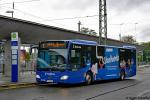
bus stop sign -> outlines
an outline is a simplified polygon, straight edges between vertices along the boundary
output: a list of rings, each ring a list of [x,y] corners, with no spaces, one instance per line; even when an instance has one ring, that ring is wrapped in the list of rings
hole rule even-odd
[[[18,82],[18,32],[12,32],[11,35],[11,52],[12,50],[11,54],[12,58],[11,59],[11,82]]]

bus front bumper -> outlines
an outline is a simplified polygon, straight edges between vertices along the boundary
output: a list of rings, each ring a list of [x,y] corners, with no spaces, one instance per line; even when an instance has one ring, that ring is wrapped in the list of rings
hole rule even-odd
[[[83,83],[85,81],[84,78],[85,77],[76,77],[78,76],[71,74],[73,73],[65,73],[59,74],[61,73],[56,74],[58,73],[53,73],[47,72],[49,74],[45,74],[46,72],[38,72],[36,76],[36,80],[38,84],[70,84]]]

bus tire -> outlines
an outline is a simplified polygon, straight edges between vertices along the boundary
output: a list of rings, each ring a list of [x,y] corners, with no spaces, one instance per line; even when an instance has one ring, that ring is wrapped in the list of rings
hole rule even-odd
[[[125,78],[125,72],[123,71],[121,71],[120,75],[120,79],[122,82]]]
[[[86,85],[88,85],[92,84],[93,79],[92,75],[93,76],[91,72],[87,72],[85,77],[85,81]]]

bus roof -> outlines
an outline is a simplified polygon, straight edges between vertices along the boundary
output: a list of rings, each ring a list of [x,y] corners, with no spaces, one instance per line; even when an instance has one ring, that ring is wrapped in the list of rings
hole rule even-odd
[[[70,42],[75,44],[79,44],[92,45],[98,45],[98,43],[94,41],[81,40],[70,40]]]
[[[67,41],[75,44],[79,44],[92,45],[98,45],[97,42],[93,41],[83,40],[76,39],[74,40],[51,40],[41,41],[44,42],[57,41]]]
[[[134,46],[121,46],[123,47],[119,46],[115,46],[105,45],[97,45],[100,46],[109,47],[116,48],[129,49],[136,49],[136,47]]]
[[[63,41],[70,42],[76,44],[90,45],[104,46],[107,47],[119,48],[128,49],[136,49],[136,47],[134,46],[122,46],[124,47],[116,46],[104,45],[100,45],[96,42],[94,41],[84,40],[77,39],[73,40],[51,40],[41,41],[44,42],[57,41]]]

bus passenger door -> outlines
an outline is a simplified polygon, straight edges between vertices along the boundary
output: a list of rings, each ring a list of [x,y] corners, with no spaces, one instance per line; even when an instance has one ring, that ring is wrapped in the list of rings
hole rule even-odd
[[[125,52],[125,64],[126,62],[125,67],[125,73],[127,77],[130,77],[132,72],[131,65],[132,67],[131,62],[131,50],[130,49],[126,49]]]
[[[120,69],[125,71],[126,78],[127,77],[128,77],[132,76],[136,74],[136,51],[135,50],[127,49],[120,49]]]
[[[96,75],[97,80],[101,80],[105,78],[105,71],[106,73],[105,64],[105,60],[104,62],[105,58],[104,60],[105,53],[103,52],[105,52],[105,48],[102,46],[97,46],[97,52],[98,66],[98,72],[97,77]]]
[[[130,76],[132,76],[136,75],[136,50],[131,50],[131,67]]]

